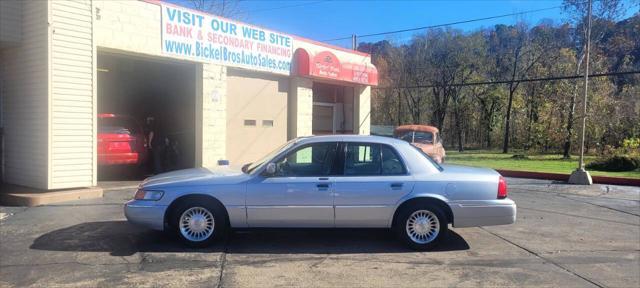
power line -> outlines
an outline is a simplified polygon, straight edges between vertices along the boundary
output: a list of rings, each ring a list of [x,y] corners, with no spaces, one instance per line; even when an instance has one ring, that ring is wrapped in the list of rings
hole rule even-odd
[[[252,13],[269,11],[282,9],[298,7],[311,5],[318,4],[324,2],[328,2],[333,0],[321,0],[319,1],[307,2],[298,4],[288,5],[276,7],[261,9],[254,10],[250,11],[246,11],[245,13]]]
[[[559,9],[565,6],[554,6],[556,7],[542,8],[543,9],[530,10],[514,13],[493,16],[453,22],[442,24],[433,25],[413,28],[398,30],[383,32],[369,34],[357,35],[358,38],[362,38],[369,37],[392,34],[421,30],[461,24],[476,22],[482,21],[513,16],[550,10]],[[345,37],[323,40],[323,42],[329,42],[350,39],[353,37],[351,36]]]
[[[519,79],[511,80],[487,81],[480,82],[458,83],[443,85],[430,84],[426,85],[403,86],[387,87],[372,87],[372,89],[379,89],[383,90],[390,89],[410,89],[427,88],[440,87],[444,86],[451,87],[477,86],[486,85],[501,84],[518,83],[546,81],[554,81],[561,80],[576,79],[584,77],[584,75],[572,75],[570,76],[559,76],[540,78]],[[640,74],[640,69],[635,71],[631,71],[613,72],[590,74],[589,73],[589,77],[604,77],[624,75],[635,74]]]

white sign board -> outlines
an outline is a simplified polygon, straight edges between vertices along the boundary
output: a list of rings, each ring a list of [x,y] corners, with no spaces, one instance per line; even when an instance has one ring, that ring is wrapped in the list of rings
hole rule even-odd
[[[281,74],[289,75],[293,52],[293,38],[290,36],[222,18],[167,4],[162,4],[162,53],[201,62],[207,62]]]

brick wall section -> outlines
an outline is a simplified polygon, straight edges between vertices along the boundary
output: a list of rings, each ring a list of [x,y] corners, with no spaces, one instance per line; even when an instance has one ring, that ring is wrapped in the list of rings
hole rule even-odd
[[[356,98],[356,108],[355,115],[357,115],[357,119],[354,119],[357,124],[357,129],[356,133],[362,135],[370,135],[370,124],[371,90],[371,86],[359,86],[355,88]]]
[[[155,5],[140,1],[95,0],[94,1],[94,16],[96,20],[96,30],[95,28],[97,46],[151,55],[161,55],[161,9],[159,5]]]
[[[288,139],[292,139],[298,137],[312,135],[312,127],[313,95],[312,86],[313,88],[313,81],[306,78],[296,77],[292,77],[290,83],[288,106],[289,107],[288,112]]]
[[[211,64],[202,64],[202,95],[196,95],[202,102],[202,139],[201,141],[202,149],[197,149],[197,153],[202,153],[200,166],[207,167],[214,167],[218,165],[218,160],[226,159],[226,120],[227,116],[226,109],[227,105],[226,94],[227,87],[226,74],[227,68],[223,66]]]

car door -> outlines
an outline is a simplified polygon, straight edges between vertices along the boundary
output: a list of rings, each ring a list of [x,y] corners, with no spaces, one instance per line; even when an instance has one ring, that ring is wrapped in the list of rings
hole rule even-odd
[[[338,146],[338,142],[323,142],[321,143],[312,143],[295,148],[289,153],[273,161],[276,165],[276,171],[274,175],[257,177],[247,185],[246,203],[247,207],[247,219],[249,227],[333,227],[334,221],[332,181],[331,175],[333,170]]]
[[[336,227],[387,227],[392,216],[397,202],[404,196],[412,191],[414,181],[398,152],[390,145],[375,143],[364,143],[350,142],[342,145],[340,162],[343,163],[343,175],[339,177],[334,177],[334,187],[335,223]]]

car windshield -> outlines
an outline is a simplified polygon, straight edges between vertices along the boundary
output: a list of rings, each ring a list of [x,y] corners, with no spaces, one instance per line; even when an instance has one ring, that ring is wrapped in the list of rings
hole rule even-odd
[[[297,139],[293,139],[280,146],[276,149],[269,153],[261,159],[249,164],[248,165],[244,170],[243,168],[243,173],[250,174],[257,170],[277,155],[282,151],[288,149],[295,143]]]

